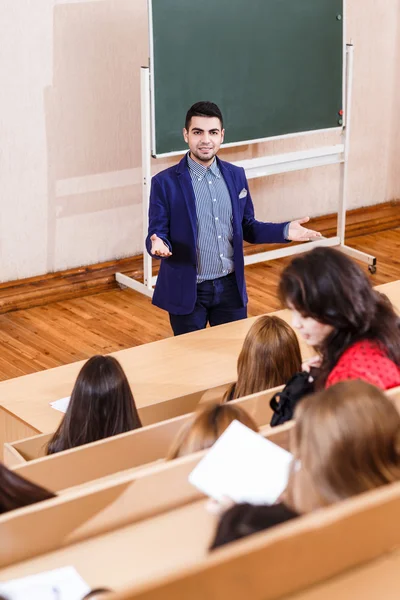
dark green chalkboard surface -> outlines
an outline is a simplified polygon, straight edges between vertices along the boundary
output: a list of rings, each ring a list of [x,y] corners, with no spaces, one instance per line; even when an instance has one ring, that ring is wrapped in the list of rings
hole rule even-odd
[[[153,153],[157,156],[185,149],[182,132],[186,110],[198,100],[212,100],[219,105],[224,116],[226,132],[225,143],[237,143],[296,133],[337,127],[342,103],[343,45],[343,0],[150,0],[150,53],[151,57]]]

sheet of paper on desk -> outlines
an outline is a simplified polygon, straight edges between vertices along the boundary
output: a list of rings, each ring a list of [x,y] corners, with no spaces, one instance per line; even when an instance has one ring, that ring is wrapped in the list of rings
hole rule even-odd
[[[225,496],[236,502],[249,502],[255,504],[270,504],[275,502],[286,487],[292,458],[290,453],[256,433],[237,421],[233,421],[200,462],[189,475],[189,481],[204,493],[217,500],[221,500]]]
[[[66,413],[70,399],[70,397],[66,397],[56,401],[50,402],[51,407],[63,413]]]
[[[90,588],[78,573],[75,568],[71,566],[65,567],[21,578],[15,579],[5,583],[0,583],[0,593],[5,595],[9,600],[81,600],[83,596],[89,592]]]

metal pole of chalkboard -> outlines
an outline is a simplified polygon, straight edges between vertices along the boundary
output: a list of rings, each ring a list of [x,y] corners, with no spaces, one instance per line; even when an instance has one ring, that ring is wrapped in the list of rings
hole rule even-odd
[[[360,251],[345,245],[345,236],[350,138],[350,134],[354,48],[352,43],[346,45],[345,64],[345,93],[341,141],[341,145],[317,149],[287,153],[286,155],[267,157],[238,162],[236,164],[244,167],[248,178],[258,177],[329,164],[341,164],[340,196],[338,214],[337,235],[332,238],[323,238],[317,241],[254,254],[245,257],[245,265],[261,262],[305,252],[317,246],[333,246],[346,254],[367,264],[371,274],[376,272],[376,257]],[[151,148],[152,142],[151,115],[150,72],[149,67],[141,67],[141,115],[142,137],[142,200],[143,222],[143,283],[120,273],[116,273],[116,279],[121,287],[127,287],[151,297],[153,293],[153,286],[158,278],[152,276],[152,258],[148,255],[144,242],[147,235],[148,223],[148,213],[151,179]]]
[[[346,212],[347,208],[348,173],[350,145],[350,132],[352,99],[353,70],[354,58],[354,46],[352,42],[346,45],[346,94],[344,110],[344,117],[342,133],[342,141],[344,148],[344,159],[341,165],[340,206],[339,204],[337,227],[337,236],[340,240],[339,250],[353,258],[360,260],[368,264],[369,272],[376,273],[376,257],[350,247],[345,245]]]
[[[141,127],[142,149],[142,212],[143,218],[142,225],[144,250],[143,255],[143,268],[144,284],[150,290],[152,290],[152,260],[145,247],[145,241],[148,230],[148,211],[150,195],[150,190],[152,174],[151,169],[151,135],[150,92],[150,75],[148,67],[141,67]]]
[[[145,241],[148,229],[148,214],[151,180],[151,124],[150,101],[150,72],[148,67],[141,67],[140,85],[141,91],[141,147],[142,169],[142,232],[143,254],[143,283],[140,282],[122,273],[115,273],[116,280],[122,288],[128,287],[152,298],[153,293],[152,268],[152,259],[146,250]]]
[[[344,111],[343,118],[342,141],[344,149],[343,153],[344,159],[341,168],[340,197],[340,203],[338,212],[337,229],[337,235],[340,239],[341,246],[345,241],[345,229],[346,221],[347,199],[348,169],[348,164],[350,145],[350,134],[351,112],[352,94],[353,72],[353,64],[354,48],[352,44],[346,44],[346,60],[345,64],[346,78],[346,90]]]

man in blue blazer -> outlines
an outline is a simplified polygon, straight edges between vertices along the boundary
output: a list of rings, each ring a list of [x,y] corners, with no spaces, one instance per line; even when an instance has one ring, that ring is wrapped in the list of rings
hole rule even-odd
[[[178,164],[159,173],[152,180],[149,211],[149,227],[146,246],[149,253],[162,259],[153,298],[153,304],[169,312],[171,325],[175,335],[205,328],[208,322],[211,326],[246,318],[248,300],[244,275],[243,240],[252,243],[283,243],[287,241],[305,241],[319,237],[319,233],[302,227],[308,218],[280,224],[259,222],[255,219],[253,206],[244,170],[215,157],[224,138],[223,119],[220,109],[212,102],[198,102],[190,108],[187,114],[183,134],[190,150]]]

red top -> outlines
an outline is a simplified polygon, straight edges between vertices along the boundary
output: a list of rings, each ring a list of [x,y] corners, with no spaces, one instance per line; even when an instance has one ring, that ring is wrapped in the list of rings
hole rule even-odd
[[[344,352],[339,359],[336,365],[328,376],[325,386],[327,388],[336,383],[346,380],[360,379],[368,382],[384,390],[392,388],[400,385],[400,368],[389,358],[384,350],[377,342],[365,340],[354,343]]]

